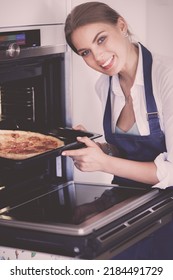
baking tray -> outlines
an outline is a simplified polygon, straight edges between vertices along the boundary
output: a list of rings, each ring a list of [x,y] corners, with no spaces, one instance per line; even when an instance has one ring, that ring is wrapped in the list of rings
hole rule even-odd
[[[64,146],[48,151],[45,152],[29,158],[20,160],[10,159],[2,157],[0,157],[0,166],[7,167],[22,166],[29,163],[32,163],[38,160],[43,160],[47,159],[51,157],[56,157],[61,155],[62,151],[67,150],[74,149],[78,149],[86,146],[83,144],[78,142],[76,138],[79,137],[77,136],[82,137],[86,136],[92,140],[102,136],[102,135],[95,133],[78,130],[75,130],[71,128],[64,128],[60,127],[52,130],[47,133],[43,133],[43,134],[47,135],[52,136],[61,140],[64,142]],[[43,132],[38,131],[36,132],[41,133]]]

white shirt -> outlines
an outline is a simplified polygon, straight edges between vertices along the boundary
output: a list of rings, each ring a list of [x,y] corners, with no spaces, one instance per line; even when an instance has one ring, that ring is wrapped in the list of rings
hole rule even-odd
[[[162,153],[158,155],[154,161],[157,167],[157,175],[159,182],[152,187],[156,187],[164,189],[170,186],[173,186],[173,59],[157,55],[153,55],[152,76],[153,92],[159,114],[160,126],[165,135],[166,145],[167,152]],[[139,57],[137,71],[134,83],[131,89],[131,95],[133,102],[133,106],[136,122],[140,135],[144,136],[150,134],[149,125],[147,119],[147,113],[145,95],[144,87],[142,55],[141,51],[141,47],[138,43],[139,49]],[[111,105],[112,109],[112,131],[115,131],[115,127],[119,116],[121,111],[125,104],[125,98],[120,85],[118,75],[114,75],[112,79]],[[102,103],[103,111],[104,112],[106,103],[109,84],[109,79],[107,75],[102,74],[96,84],[96,91]]]

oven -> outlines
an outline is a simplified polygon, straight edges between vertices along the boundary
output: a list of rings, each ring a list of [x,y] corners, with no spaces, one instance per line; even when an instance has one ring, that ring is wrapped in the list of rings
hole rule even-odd
[[[5,246],[61,255],[72,258],[85,259],[110,259],[171,221],[173,208],[173,189],[163,191],[156,189],[149,190],[141,187],[128,188],[111,185],[74,182],[73,177],[73,164],[71,160],[60,156],[63,149],[80,148],[81,144],[76,141],[76,136],[87,136],[93,140],[101,135],[91,132],[76,131],[70,128],[72,123],[71,108],[71,93],[69,89],[70,77],[70,56],[65,43],[60,42],[56,45],[49,44],[42,46],[42,33],[38,26],[33,29],[29,27],[15,30],[3,30],[0,34],[0,129],[10,129],[40,132],[47,135],[52,135],[64,140],[65,145],[60,149],[24,160],[13,160],[0,158],[0,245]],[[58,25],[56,33],[59,39],[62,36]]]

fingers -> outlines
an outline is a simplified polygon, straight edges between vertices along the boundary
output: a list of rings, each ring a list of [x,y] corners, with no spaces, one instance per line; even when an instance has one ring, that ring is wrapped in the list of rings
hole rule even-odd
[[[86,136],[84,137],[77,137],[78,142],[80,142],[84,144],[88,147],[96,147],[97,146],[95,142]]]
[[[81,156],[84,154],[83,149],[79,149],[75,150],[66,150],[62,152],[62,156],[76,157]]]
[[[82,125],[80,124],[74,127],[72,128],[75,130],[87,131],[85,127]]]
[[[82,149],[70,150],[66,150],[62,152],[62,156],[68,156],[72,157],[81,156],[85,154],[86,153],[86,149],[84,148],[80,148]],[[78,142],[85,144],[86,147],[97,147],[97,145],[91,140],[87,137],[77,137]]]
[[[100,170],[102,161],[103,161],[103,156],[104,154],[97,144],[93,141],[87,137],[77,137],[77,140],[85,145],[85,147],[83,148],[72,150],[66,150],[62,152],[62,156],[67,156],[71,157],[74,162],[74,164],[80,171],[87,172],[92,171],[96,171]]]

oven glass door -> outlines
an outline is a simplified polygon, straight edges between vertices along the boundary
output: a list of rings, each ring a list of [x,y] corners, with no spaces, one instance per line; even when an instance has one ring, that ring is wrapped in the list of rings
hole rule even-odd
[[[98,229],[120,217],[128,213],[137,207],[153,198],[156,195],[157,191],[151,192],[141,188],[132,188],[120,187],[109,185],[102,185],[68,182],[64,184],[52,186],[51,188],[44,184],[40,187],[39,191],[26,194],[26,191],[16,197],[5,205],[4,204],[0,211],[0,222],[10,222],[11,221],[14,226],[36,229],[40,229],[44,231],[49,231],[72,235],[85,235],[91,233],[94,229]]]

